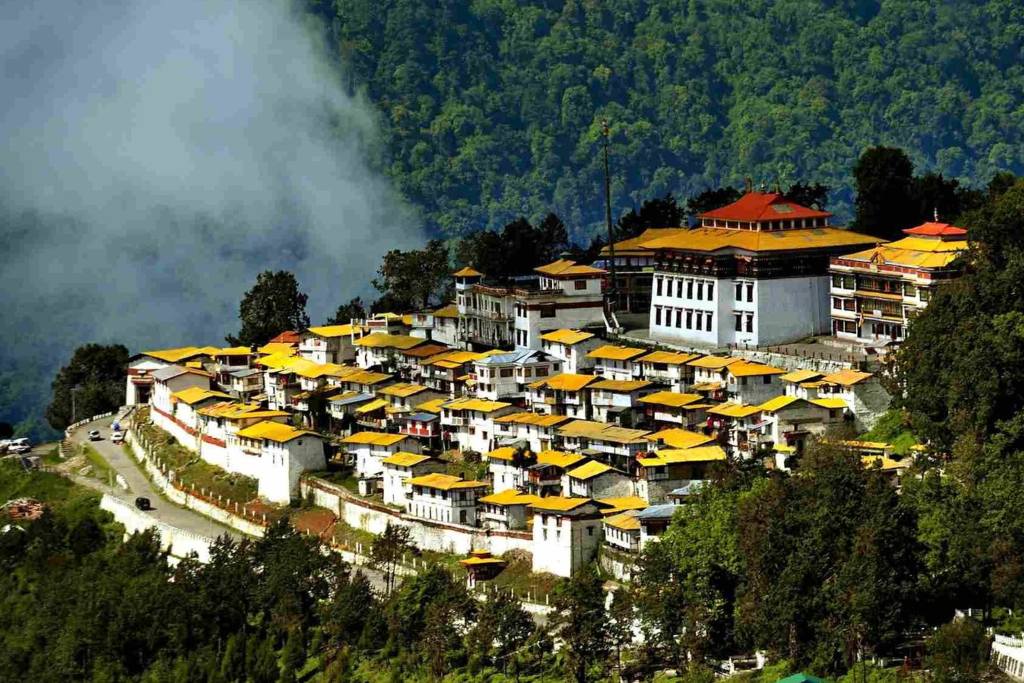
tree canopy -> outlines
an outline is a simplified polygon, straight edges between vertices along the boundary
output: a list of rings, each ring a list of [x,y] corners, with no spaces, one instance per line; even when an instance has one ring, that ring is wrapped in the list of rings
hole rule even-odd
[[[261,346],[282,332],[291,330],[299,331],[309,326],[310,321],[306,311],[308,296],[300,290],[298,281],[292,273],[285,271],[264,271],[258,275],[255,285],[245,293],[239,308],[241,327],[237,336],[228,336],[226,341],[234,345]]]
[[[125,396],[125,378],[129,357],[127,348],[122,345],[85,344],[76,349],[67,365],[61,368],[52,383],[52,397],[46,412],[46,419],[54,429],[63,429],[77,420],[112,411],[124,404]]]

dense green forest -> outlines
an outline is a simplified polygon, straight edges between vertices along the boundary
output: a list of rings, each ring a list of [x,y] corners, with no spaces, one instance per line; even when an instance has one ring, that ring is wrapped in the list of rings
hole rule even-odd
[[[501,226],[520,214],[536,220],[552,209],[569,225],[573,237],[588,232],[602,218],[601,120],[610,124],[616,214],[668,190],[683,198],[722,184],[742,185],[745,176],[770,185],[819,180],[834,189],[830,206],[845,219],[852,217],[851,168],[867,146],[887,143],[906,149],[917,167],[981,186],[998,170],[1024,171],[1021,118],[1024,7],[1014,0],[906,1],[846,0],[450,0],[303,0],[310,11],[325,20],[328,42],[351,89],[364,92],[380,110],[389,173],[402,191],[448,236]]]

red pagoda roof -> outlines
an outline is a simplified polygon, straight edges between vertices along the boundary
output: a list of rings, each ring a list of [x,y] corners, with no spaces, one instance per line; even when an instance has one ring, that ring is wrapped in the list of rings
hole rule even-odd
[[[789,200],[779,193],[748,192],[739,199],[731,204],[701,214],[701,218],[721,219],[752,222],[759,221],[831,217],[830,213],[804,207]]]
[[[295,331],[285,331],[271,339],[269,343],[287,343],[298,344],[300,341],[300,334]]]
[[[967,230],[963,228],[940,222],[927,222],[918,226],[903,230],[907,235],[923,236],[956,237],[962,237],[967,234]]]

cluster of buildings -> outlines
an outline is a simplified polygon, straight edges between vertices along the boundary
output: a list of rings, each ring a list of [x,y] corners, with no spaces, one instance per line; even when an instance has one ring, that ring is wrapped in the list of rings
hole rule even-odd
[[[383,314],[367,319],[286,332],[259,348],[188,347],[145,352],[132,357],[127,378],[128,403],[149,403],[152,421],[211,464],[258,479],[260,496],[282,503],[297,495],[300,474],[335,464],[351,468],[361,495],[374,496],[413,519],[487,530],[520,531],[532,534],[534,569],[567,575],[592,558],[601,546],[626,558],[661,533],[677,510],[725,459],[759,459],[769,467],[788,468],[810,438],[846,422],[864,430],[889,402],[874,373],[855,368],[827,371],[776,367],[728,354],[728,346],[770,344],[831,330],[839,337],[902,339],[907,319],[927,303],[933,289],[956,274],[956,256],[966,248],[964,230],[936,222],[910,229],[906,238],[892,243],[829,226],[829,214],[796,205],[773,194],[749,193],[734,204],[700,216],[700,227],[652,230],[615,246],[617,280],[631,307],[648,307],[651,338],[672,346],[626,345],[609,339],[610,320],[605,305],[608,271],[562,258],[510,283],[489,283],[485,275],[469,267],[454,272],[456,302],[436,310],[403,315]],[[462,461],[480,458],[487,470],[476,479],[456,477],[451,455]]]

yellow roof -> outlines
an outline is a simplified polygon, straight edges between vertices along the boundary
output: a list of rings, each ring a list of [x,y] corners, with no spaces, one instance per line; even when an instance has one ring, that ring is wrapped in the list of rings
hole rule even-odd
[[[746,405],[742,405],[734,403],[723,403],[706,411],[710,414],[736,418],[740,418],[749,416],[758,412],[762,409],[758,406]]]
[[[892,448],[892,444],[886,442],[855,440],[842,440],[837,443],[844,446],[855,449],[860,449],[883,450]]]
[[[571,419],[570,417],[562,415],[548,415],[524,411],[510,414],[495,419],[494,423],[510,423],[532,425],[542,427],[549,427],[556,426]]]
[[[868,263],[882,264],[890,264],[912,268],[935,269],[947,267],[968,248],[967,240],[946,240],[909,236],[902,239],[859,252],[843,255],[842,259],[864,261],[866,267]]]
[[[238,436],[251,439],[264,439],[280,443],[285,443],[292,440],[306,435],[317,436],[314,432],[298,429],[284,423],[269,421],[263,421],[242,429],[238,431]]]
[[[878,244],[879,238],[834,227],[804,229],[790,229],[774,231],[758,231],[701,227],[644,243],[642,247],[650,249],[670,249],[686,251],[711,252],[727,249],[754,252],[761,252],[815,249]]]
[[[458,277],[482,277],[483,274],[476,270],[471,267],[467,266],[453,273],[453,276]]]
[[[686,232],[688,228],[676,227],[678,228],[648,228],[638,236],[613,243],[616,257],[646,255],[651,253],[651,249],[643,246],[648,242],[658,239],[677,235]],[[601,256],[610,256],[611,250],[607,245],[601,248]]]
[[[281,354],[285,356],[294,355],[296,344],[287,342],[269,342],[258,349],[259,353],[264,355],[277,354]]]
[[[721,369],[732,364],[737,363],[743,360],[736,357],[723,357],[710,355],[698,358],[687,363],[689,365],[696,368],[715,369]]]
[[[391,465],[401,467],[410,467],[432,459],[431,456],[401,451],[381,460],[383,464]]]
[[[379,390],[379,394],[389,396],[393,396],[402,398],[406,398],[428,390],[428,387],[414,383],[398,383],[383,388]]]
[[[450,410],[468,410],[489,413],[511,406],[510,403],[473,398],[460,398],[444,403],[443,407]]]
[[[218,356],[230,356],[235,357],[252,355],[252,351],[250,347],[242,346],[236,347],[227,347],[219,349],[216,354]]]
[[[484,456],[488,459],[492,459],[508,461],[512,460],[517,449],[515,447],[508,446],[504,447],[500,447],[492,450]]]
[[[645,354],[646,349],[640,348],[611,345],[606,345],[590,351],[587,355],[589,358],[615,360],[629,360]]]
[[[605,518],[603,521],[605,525],[625,531],[640,531],[640,524],[636,516],[636,511],[629,510]]]
[[[356,372],[348,373],[341,377],[342,381],[363,386],[372,386],[391,379],[392,375],[356,369]]]
[[[822,381],[830,384],[834,384],[844,386],[851,386],[866,380],[872,377],[873,373],[864,372],[851,369],[844,369],[844,370],[825,376]]]
[[[805,402],[804,399],[795,396],[787,395],[781,395],[783,396],[778,396],[762,403],[759,408],[764,411],[773,412],[787,407],[797,402]]]
[[[210,398],[221,398],[230,399],[232,397],[225,393],[193,386],[173,393],[171,398],[189,405],[194,404]]]
[[[537,454],[537,463],[557,467],[564,470],[573,466],[587,459],[583,456],[578,454],[552,450],[546,450]]]
[[[727,366],[727,372],[732,375],[737,377],[754,376],[781,375],[786,374],[786,370],[763,364],[750,362],[744,360],[737,363],[733,363]]]
[[[727,460],[726,452],[719,446],[713,445],[681,449],[664,449],[657,451],[655,457],[638,458],[637,462],[641,465],[647,467],[679,463],[710,462]]]
[[[645,438],[650,441],[657,443],[663,443],[671,448],[678,449],[687,449],[706,444],[714,440],[713,437],[680,428],[670,428],[649,435]]]
[[[353,434],[340,441],[345,444],[354,444],[373,445],[390,446],[400,442],[408,437],[401,434],[395,434],[376,432],[370,432],[366,431]]]
[[[618,513],[627,510],[641,510],[648,507],[649,503],[644,499],[637,496],[623,496],[619,497],[610,497],[598,499],[599,503],[610,506],[602,511],[605,515]]]
[[[363,414],[373,412],[385,408],[389,405],[388,402],[383,399],[377,398],[363,404],[354,409],[354,413],[359,414]]]
[[[712,381],[710,382],[702,382],[694,384],[692,388],[696,391],[711,391],[723,388],[723,383],[719,381]]]
[[[459,314],[458,307],[456,304],[449,304],[449,305],[439,308],[433,311],[432,316],[440,318],[457,318]]]
[[[593,333],[586,332],[579,330],[566,328],[557,330],[541,335],[540,339],[542,340],[571,346],[594,337]]]
[[[146,351],[141,354],[169,362],[174,363],[201,355],[209,355],[210,347],[200,347],[189,346],[179,348],[150,351]]]
[[[896,460],[889,457],[877,455],[867,455],[862,457],[862,465],[867,468],[878,465],[882,471],[894,471],[909,468],[911,464],[910,459]]]
[[[344,378],[355,374],[360,371],[356,368],[330,363],[323,364],[315,363],[292,366],[292,370],[298,375],[308,379],[317,379],[328,376]]]
[[[604,270],[590,266],[577,264],[574,260],[560,259],[549,264],[535,268],[535,271],[547,276],[556,278],[584,276],[598,276],[606,274]]]
[[[298,358],[294,354],[292,350],[281,352],[275,352],[267,354],[256,360],[256,364],[260,365],[271,370],[276,370],[286,367],[289,363]]]
[[[638,359],[640,362],[651,363],[661,363],[669,365],[681,365],[687,363],[700,357],[700,355],[687,353],[666,351],[655,351],[645,355]]]
[[[652,382],[644,380],[603,380],[593,384],[588,388],[592,389],[616,392],[633,392],[647,387],[652,386]]]
[[[606,464],[595,461],[590,461],[567,472],[568,476],[576,479],[585,480],[591,479],[609,472],[619,472],[612,467]]]
[[[796,370],[780,376],[780,380],[792,383],[800,384],[818,378],[822,377],[822,373],[812,370]]]
[[[507,489],[500,492],[493,493],[478,499],[479,502],[489,504],[505,506],[510,505],[529,505],[541,500],[539,496],[522,493],[515,489]]]
[[[363,347],[382,348],[392,348],[402,350],[410,349],[425,342],[425,339],[416,337],[378,332],[374,332],[355,341],[355,345]]]
[[[427,412],[435,414],[439,414],[441,411],[441,406],[449,399],[443,398],[437,398],[417,404],[416,407],[417,411]]]
[[[346,336],[351,336],[352,334],[361,333],[363,330],[362,326],[351,324],[339,324],[337,325],[329,325],[325,326],[309,327],[307,331],[317,336],[328,338],[334,338]]]
[[[414,485],[443,490],[478,488],[485,488],[489,485],[483,481],[465,480],[457,476],[440,473],[432,473],[426,475],[410,478],[407,483]]]
[[[536,510],[558,512],[570,511],[589,503],[593,503],[592,499],[588,498],[574,497],[551,496],[540,499],[531,506]]]
[[[819,406],[830,409],[844,409],[848,407],[845,400],[838,398],[819,398],[809,401],[812,403]]]
[[[699,394],[683,394],[667,390],[661,391],[639,398],[640,403],[673,407],[679,407],[696,402],[702,398]]]
[[[625,428],[600,422],[581,420],[574,420],[561,427],[558,431],[560,435],[568,437],[578,436],[593,440],[625,444],[638,443],[644,443],[645,437],[650,433],[646,430]]]
[[[200,414],[218,417],[230,421],[235,421],[244,419],[278,417],[290,415],[287,411],[273,410],[264,410],[257,404],[242,404],[232,401],[212,405],[198,410]]]
[[[536,381],[528,385],[531,388],[545,388],[560,391],[578,391],[601,378],[593,375],[587,375],[563,373],[551,377]]]

